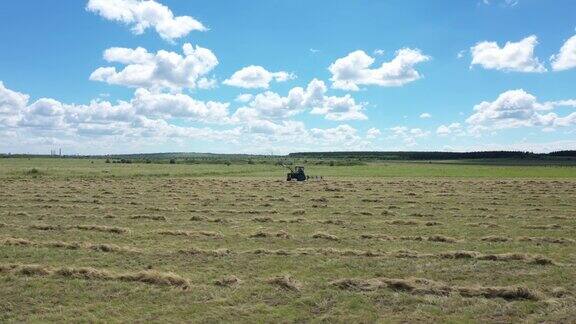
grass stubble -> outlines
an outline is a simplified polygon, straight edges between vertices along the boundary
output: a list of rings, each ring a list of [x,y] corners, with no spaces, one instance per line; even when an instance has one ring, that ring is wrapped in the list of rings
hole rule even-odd
[[[576,182],[571,179],[519,178],[448,178],[412,177],[407,166],[405,176],[388,178],[334,178],[302,184],[282,182],[281,177],[195,177],[187,171],[177,177],[169,173],[152,177],[133,177],[132,172],[153,172],[153,165],[105,166],[112,170],[97,176],[87,167],[71,176],[61,170],[57,160],[50,167],[38,167],[39,173],[7,173],[0,189],[0,290],[8,303],[1,307],[0,321],[68,321],[81,316],[91,319],[91,312],[106,314],[100,320],[132,321],[161,320],[297,322],[317,319],[340,322],[409,321],[530,321],[572,322],[576,319],[575,274]],[[61,299],[68,303],[57,309],[49,306]],[[43,307],[43,314],[38,314],[35,307]],[[472,169],[462,165],[462,172]]]

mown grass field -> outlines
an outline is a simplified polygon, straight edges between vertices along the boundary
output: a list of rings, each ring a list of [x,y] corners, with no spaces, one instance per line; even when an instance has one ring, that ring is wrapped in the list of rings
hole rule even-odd
[[[344,167],[310,167],[310,174],[324,176],[324,180],[305,183],[285,183],[285,170],[269,165],[207,165],[105,164],[103,160],[0,159],[0,322],[45,321],[292,322],[324,321],[331,322],[463,321],[472,322],[575,322],[576,314],[576,167],[454,165],[450,164],[391,163]]]

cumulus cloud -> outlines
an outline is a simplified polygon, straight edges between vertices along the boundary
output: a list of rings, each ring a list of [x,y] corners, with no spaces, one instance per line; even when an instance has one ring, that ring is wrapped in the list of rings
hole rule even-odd
[[[255,97],[251,94],[241,94],[237,96],[235,100],[236,102],[245,103],[249,102]]]
[[[376,60],[361,50],[353,52],[342,58],[337,59],[328,69],[332,74],[331,80],[334,88],[345,90],[358,91],[362,85],[373,85],[385,87],[393,87],[402,86],[406,84],[417,80],[421,78],[420,74],[414,67],[418,64],[430,60],[430,57],[423,54],[417,49],[404,48],[397,51],[395,57],[392,61],[383,63],[380,67],[374,68],[370,68]]]
[[[519,4],[519,0],[482,0],[482,3],[486,5],[497,4],[499,4],[504,7],[514,7]]]
[[[186,36],[193,31],[206,31],[207,29],[202,23],[190,16],[179,16],[175,17],[173,13],[168,7],[153,0],[90,0],[86,6],[87,10],[95,13],[109,20],[123,23],[131,27],[133,32],[138,35],[144,33],[147,28],[154,28],[159,35],[164,39],[169,41]]]
[[[327,88],[324,82],[320,80],[314,79],[308,85],[305,89],[298,87],[291,89],[286,97],[284,97],[276,93],[268,91],[257,95],[249,102],[247,106],[239,108],[232,117],[237,120],[262,119],[281,119],[291,117],[300,113],[307,109],[313,114],[322,115],[329,120],[341,121],[346,120],[363,120],[367,118],[363,111],[365,105],[356,103],[354,99],[348,95],[342,97],[330,96],[326,96]]]
[[[229,122],[228,103],[198,101],[184,94],[171,94],[153,93],[143,89],[136,90],[134,97],[129,101],[119,101],[116,105],[106,101],[95,100],[86,105],[66,104],[51,98],[41,98],[32,103],[28,103],[28,96],[8,89],[0,82],[0,128],[47,130],[61,130],[67,133],[115,133],[124,128],[131,128],[144,118],[152,120],[169,120],[173,118],[208,123],[224,124]]]
[[[226,122],[228,117],[228,110],[229,104],[225,103],[209,101],[209,102],[198,101],[187,95],[181,94],[152,93],[144,89],[138,89],[131,103],[134,108],[136,113],[141,115],[164,119],[173,118],[188,118],[196,121],[209,122]]]
[[[359,140],[360,138],[357,134],[357,130],[354,128],[346,124],[338,126],[334,128],[323,129],[315,128],[311,129],[310,132],[312,137],[318,139],[331,142],[350,142]]]
[[[355,99],[348,94],[342,97],[330,96],[325,97],[321,105],[312,109],[310,114],[315,114],[324,115],[326,119],[335,121],[354,120],[367,120],[368,118],[363,112],[364,106],[355,102]]]
[[[293,116],[292,112],[276,111],[275,101],[280,100],[282,106],[297,109],[308,109],[315,105],[320,105],[326,100],[324,83],[315,79],[306,89],[294,88],[286,98],[267,93],[253,97],[254,111],[247,110],[245,118],[231,117],[228,112],[229,103],[199,101],[182,93],[159,93],[140,88],[136,90],[131,100],[114,102],[94,100],[84,105],[63,103],[51,98],[42,98],[30,103],[27,95],[8,89],[0,81],[0,136],[6,141],[0,141],[0,149],[13,151],[32,150],[39,152],[53,146],[63,146],[87,153],[105,153],[140,150],[145,146],[155,151],[167,145],[191,149],[186,143],[208,142],[213,141],[237,145],[241,143],[252,148],[250,152],[260,151],[264,147],[284,147],[283,152],[292,151],[296,142],[300,151],[311,148],[340,149],[366,147],[367,143],[358,134],[357,130],[347,125],[324,129],[320,128],[307,129],[303,122],[283,119]],[[210,127],[189,126],[192,123],[210,123]]]
[[[538,42],[537,37],[533,35],[523,39],[518,42],[507,42],[502,48],[495,42],[484,41],[478,43],[471,48],[472,62],[470,66],[479,65],[486,69],[499,70],[513,72],[527,72],[538,73],[545,72],[546,68],[541,64],[538,58],[534,56],[534,50]]]
[[[551,57],[551,61],[552,67],[554,71],[561,71],[571,69],[576,67],[576,35],[574,35],[564,43],[560,50],[558,54],[556,54]]]
[[[103,55],[105,60],[111,63],[117,63],[127,65],[122,69],[117,71],[116,67],[100,67],[91,74],[90,80],[136,88],[144,88],[156,91],[166,89],[177,92],[185,88],[205,87],[211,83],[205,76],[213,70],[218,64],[216,56],[208,49],[186,43],[183,47],[183,56],[177,53],[161,50],[154,54],[141,47],[135,49],[125,48],[111,48],[106,50]]]
[[[374,139],[380,136],[381,135],[381,131],[379,129],[375,128],[371,128],[367,131],[366,136],[366,138],[370,139]]]
[[[246,122],[244,128],[247,133],[260,134],[270,135],[282,137],[298,135],[306,136],[307,132],[306,128],[303,122],[290,120],[277,122],[266,120],[253,119]]]
[[[429,113],[425,113],[427,112],[420,114],[419,118],[420,117],[422,119],[428,119],[432,117],[433,116]]]
[[[4,83],[0,80],[0,132],[4,129],[16,126],[19,120],[19,115],[22,110],[26,108],[29,100],[29,96],[25,94],[15,91],[9,89],[5,87]],[[2,137],[7,137],[11,133],[7,131],[4,131],[0,134],[3,134]]]
[[[417,139],[422,138],[428,137],[431,133],[429,131],[418,128],[411,128],[404,126],[397,126],[389,129],[392,133],[391,139],[399,139],[403,140],[404,144],[409,147],[417,145]]]
[[[0,80],[0,115],[5,114],[10,114],[23,108],[28,103],[29,97],[28,95],[11,90],[5,87],[4,83]]]
[[[291,117],[301,112],[304,108],[305,94],[302,88],[293,88],[285,98],[276,93],[268,91],[258,94],[249,102],[247,106],[239,108],[234,114],[234,118],[238,120],[261,119],[282,119]]]
[[[282,71],[276,72],[270,72],[260,66],[250,65],[252,66],[245,67],[235,73],[228,79],[223,82],[226,85],[249,89],[260,88],[268,89],[272,81],[279,82],[284,82],[295,78],[294,74]]]
[[[464,133],[463,132],[462,125],[459,123],[452,123],[448,125],[442,125],[437,128],[436,133],[441,136],[446,136],[455,133],[460,135]]]
[[[492,129],[501,129],[536,126],[549,127],[558,127],[576,125],[576,112],[563,117],[558,116],[555,112],[546,112],[560,106],[569,106],[576,107],[576,100],[551,101],[542,103],[538,102],[536,97],[521,89],[507,91],[499,95],[495,101],[489,102],[485,101],[479,104],[474,107],[474,113],[465,121],[471,126],[473,131],[487,130]]]

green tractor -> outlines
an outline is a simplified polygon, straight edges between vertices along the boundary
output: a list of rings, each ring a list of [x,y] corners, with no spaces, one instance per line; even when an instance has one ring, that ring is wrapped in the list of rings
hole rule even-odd
[[[301,181],[305,181],[307,180],[307,176],[305,175],[304,168],[303,166],[297,166],[293,169],[290,167],[285,165],[285,167],[289,169],[290,171],[287,175],[287,181],[293,181],[291,180]]]

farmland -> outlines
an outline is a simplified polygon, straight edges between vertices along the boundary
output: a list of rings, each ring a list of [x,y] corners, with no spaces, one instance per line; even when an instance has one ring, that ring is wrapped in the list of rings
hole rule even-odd
[[[573,322],[576,318],[576,167],[495,165],[455,163],[371,163],[366,165],[334,166],[319,165],[308,168],[310,175],[323,175],[323,180],[287,184],[283,168],[268,164],[243,165],[175,164],[107,164],[101,159],[5,159],[0,161],[0,321],[226,321],[256,322],[297,321],[361,322],[390,321],[530,321]]]

